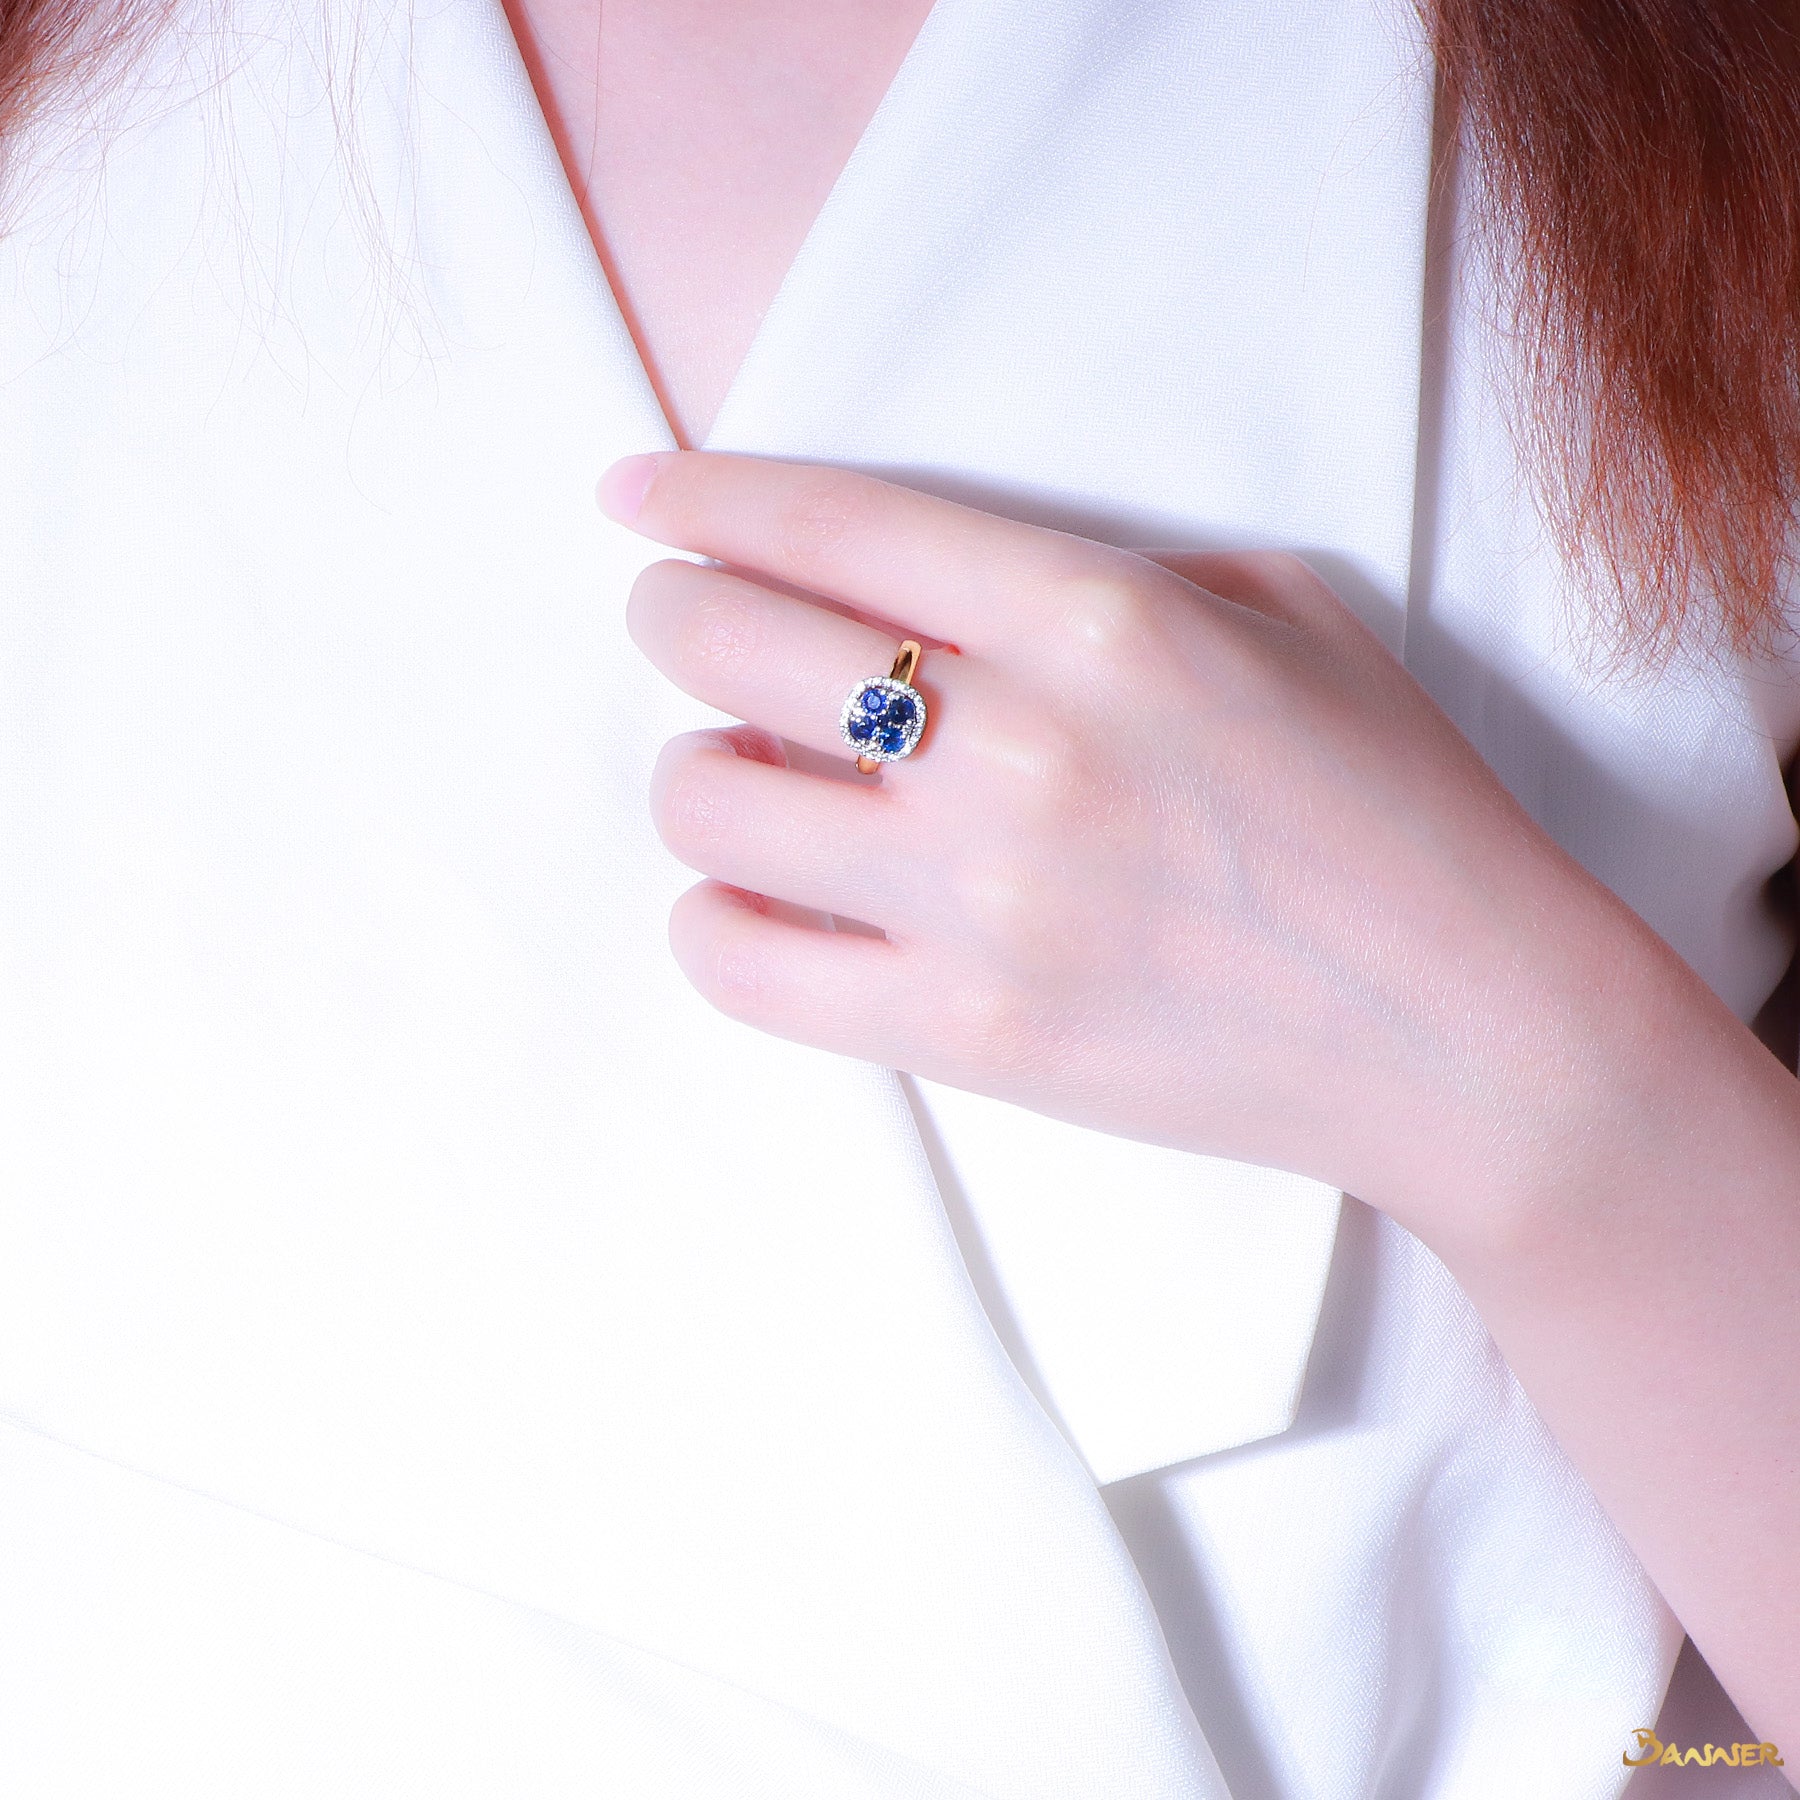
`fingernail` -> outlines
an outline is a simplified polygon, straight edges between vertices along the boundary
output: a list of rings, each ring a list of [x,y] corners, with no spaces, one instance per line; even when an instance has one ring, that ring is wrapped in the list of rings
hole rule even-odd
[[[618,522],[630,524],[635,521],[648,489],[669,453],[652,453],[629,456],[615,463],[603,474],[596,491],[597,500],[602,510]]]

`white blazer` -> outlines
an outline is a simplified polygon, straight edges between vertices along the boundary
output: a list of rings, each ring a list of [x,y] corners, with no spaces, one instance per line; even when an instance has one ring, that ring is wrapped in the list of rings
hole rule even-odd
[[[1681,1632],[1431,1256],[1368,1208],[1293,1177],[1126,1145],[753,1034],[694,998],[666,955],[665,911],[689,880],[650,831],[645,779],[665,737],[713,717],[665,685],[624,636],[623,595],[655,548],[598,515],[592,484],[614,457],[672,441],[580,220],[498,0],[338,8],[218,0],[164,40],[103,141],[44,133],[0,296],[0,1792],[45,1797],[401,1795],[1239,1800],[1616,1796],[1631,1728],[1652,1723]],[[1485,384],[1486,339],[1427,259],[1430,72],[1403,0],[940,0],[764,321],[707,447],[844,463],[1125,545],[1282,544],[1311,554],[1566,845],[1651,919],[1747,1017],[1791,948],[1761,889],[1795,844],[1778,765],[1794,737],[1792,683],[1742,670],[1595,690],[1556,634],[1566,582],[1538,539]]]

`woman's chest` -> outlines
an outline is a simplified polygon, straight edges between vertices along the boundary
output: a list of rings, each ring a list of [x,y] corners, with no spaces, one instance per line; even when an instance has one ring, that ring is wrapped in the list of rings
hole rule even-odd
[[[642,360],[670,422],[689,447],[701,443],[788,267],[931,8],[928,0],[610,0],[508,0],[508,14],[567,173]]]

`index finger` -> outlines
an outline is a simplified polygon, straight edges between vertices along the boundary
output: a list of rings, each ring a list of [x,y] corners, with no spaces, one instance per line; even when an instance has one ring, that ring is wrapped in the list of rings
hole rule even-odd
[[[1042,628],[1066,610],[1069,586],[1112,573],[1129,554],[1059,531],[1013,521],[855,471],[720,452],[677,451],[624,459],[606,471],[598,495],[608,514],[658,542],[704,555],[839,600],[873,616],[970,649],[1014,644],[1023,631]]]

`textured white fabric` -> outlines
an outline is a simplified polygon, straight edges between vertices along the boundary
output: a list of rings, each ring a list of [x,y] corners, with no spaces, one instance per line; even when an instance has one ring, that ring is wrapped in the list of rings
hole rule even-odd
[[[1291,1176],[1120,1141],[936,1084],[909,1082],[945,1200],[989,1314],[1016,1365],[1101,1483],[1275,1434],[1290,1424],[1300,1391],[1334,1236],[1339,1196]]]
[[[0,249],[0,1019],[0,1582],[5,1589],[0,1789],[49,1793],[79,1712],[118,1720],[86,1792],[801,1794],[1603,1800],[1620,1792],[1628,1730],[1653,1720],[1680,1633],[1434,1260],[1402,1232],[1309,1182],[1120,1145],[935,1089],[909,1096],[892,1075],[762,1039],[710,1014],[669,965],[662,920],[687,879],[650,833],[642,791],[660,741],[707,716],[649,671],[622,632],[624,590],[655,550],[594,511],[598,470],[670,438],[594,256],[497,0],[433,0],[361,20],[242,0],[227,26],[198,15],[105,155],[46,172],[26,226]],[[1759,890],[1794,842],[1770,730],[1789,689],[1681,674],[1647,692],[1584,689],[1553,629],[1562,578],[1532,538],[1469,329],[1421,445],[1429,79],[1403,5],[940,0],[766,318],[708,444],[848,464],[1125,544],[1279,543],[1305,550],[1428,684],[1538,815],[1748,1012],[1786,954]]]
[[[133,1473],[12,1425],[0,1422],[0,1493],[5,1493],[6,1553],[0,1560],[0,1688],[6,1699],[0,1753],[8,1793],[43,1800],[162,1796],[170,1800],[308,1800],[343,1795],[422,1800],[458,1795],[695,1800],[750,1794],[809,1800],[975,1800],[978,1793],[751,1691],[601,1634]]]

